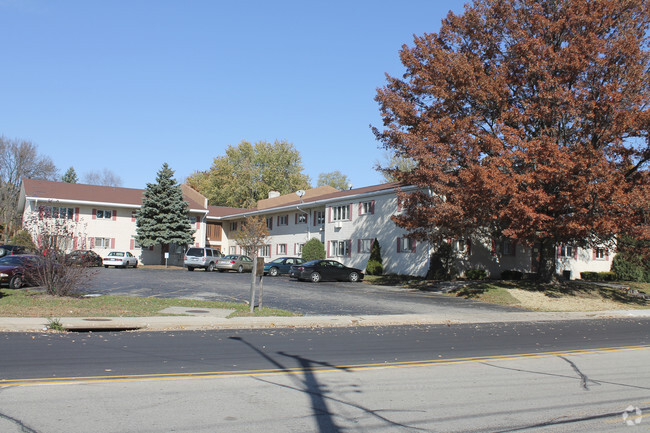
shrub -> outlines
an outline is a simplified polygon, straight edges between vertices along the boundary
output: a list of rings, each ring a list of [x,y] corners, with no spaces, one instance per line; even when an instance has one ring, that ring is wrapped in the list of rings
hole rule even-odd
[[[11,244],[23,246],[33,249],[37,248],[36,247],[33,241],[31,234],[25,230],[19,230],[12,238],[10,241]]]
[[[481,280],[486,278],[487,274],[485,270],[483,269],[472,269],[465,271],[465,276],[467,279],[474,280]]]
[[[316,238],[312,238],[304,244],[302,251],[302,258],[307,261],[325,259],[326,255],[324,246],[322,242]]]
[[[381,263],[375,260],[369,260],[367,265],[366,268],[366,274],[369,275],[382,275],[383,273],[383,267]]]
[[[506,270],[501,273],[501,279],[504,280],[521,280],[523,276],[523,273],[519,271],[511,270]]]
[[[645,278],[645,270],[643,267],[625,259],[622,255],[616,255],[612,263],[611,271],[616,275],[616,279],[620,281],[627,281],[642,282]]]
[[[459,272],[453,267],[454,253],[452,246],[448,243],[442,241],[437,247],[436,251],[431,255],[429,269],[427,278],[437,280],[449,280],[454,278]]]
[[[613,272],[581,272],[580,276],[582,280],[589,281],[603,282],[608,281],[616,281],[616,274]]]

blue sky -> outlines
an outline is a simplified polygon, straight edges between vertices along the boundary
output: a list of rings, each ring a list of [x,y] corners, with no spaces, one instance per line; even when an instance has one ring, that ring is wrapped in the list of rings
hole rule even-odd
[[[40,153],[51,157],[62,174],[72,165],[80,177],[86,172],[110,169],[122,179],[124,187],[145,188],[165,161],[170,164],[179,182],[196,170],[207,170],[216,156],[224,155],[226,147],[241,142],[288,140],[301,154],[305,171],[315,184],[319,173],[339,170],[350,178],[354,188],[381,183],[381,175],[372,168],[384,155],[368,125],[381,126],[375,90],[385,84],[385,73],[398,76],[404,72],[398,53],[403,44],[412,45],[413,36],[438,31],[442,18],[451,10],[461,14],[465,2],[453,0],[355,1],[296,1],[122,0],[100,1],[0,0],[0,39],[2,43],[2,66],[0,70],[0,136],[34,141]]]

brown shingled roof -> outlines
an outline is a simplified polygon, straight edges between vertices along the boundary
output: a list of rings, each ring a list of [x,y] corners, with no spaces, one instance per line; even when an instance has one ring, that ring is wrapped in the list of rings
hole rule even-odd
[[[276,197],[260,200],[259,199],[256,210],[261,210],[288,205],[295,203],[301,203],[299,198],[295,193],[291,193]],[[322,186],[314,188],[305,191],[305,195],[302,197],[304,203],[309,199],[313,200],[322,196],[338,192],[336,188],[329,186]]]
[[[68,183],[29,179],[23,179],[26,197],[39,197],[45,200],[64,200],[109,203],[128,205],[141,206],[144,190],[127,188]],[[189,209],[205,209],[204,204],[200,203],[184,194],[184,198],[189,204]]]

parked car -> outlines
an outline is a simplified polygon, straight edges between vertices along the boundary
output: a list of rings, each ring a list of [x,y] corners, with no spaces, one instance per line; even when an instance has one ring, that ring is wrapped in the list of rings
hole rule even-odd
[[[71,264],[90,267],[95,266],[102,266],[103,262],[102,257],[98,255],[98,254],[91,250],[74,250],[66,255],[66,263]]]
[[[121,267],[126,268],[130,266],[136,268],[138,264],[137,258],[127,251],[111,251],[107,256],[103,258],[103,264],[106,269],[110,266]]]
[[[295,278],[299,280],[309,280],[313,282],[319,282],[322,280],[331,280],[357,282],[363,279],[364,275],[362,271],[358,269],[348,267],[334,260],[315,260],[292,266],[289,274],[291,278]]]
[[[25,254],[34,254],[34,251],[30,248],[25,246],[19,245],[0,245],[0,258],[8,255]]]
[[[253,265],[253,261],[250,257],[243,255],[227,255],[218,260],[216,267],[219,272],[223,272],[229,270],[234,270],[241,273],[245,271],[252,271]]]
[[[38,266],[41,260],[38,256],[32,255],[6,255],[0,259],[0,283],[9,285],[9,288],[14,289],[19,289],[25,285],[33,282],[31,275],[33,268]]]
[[[288,274],[292,265],[305,263],[304,259],[297,257],[281,257],[274,260],[264,264],[264,274],[267,274],[271,276],[276,276],[280,274]]]
[[[191,247],[184,253],[184,265],[188,271],[192,271],[196,268],[202,268],[206,271],[210,272],[214,270],[216,264],[221,255],[220,251],[218,249],[195,247]]]

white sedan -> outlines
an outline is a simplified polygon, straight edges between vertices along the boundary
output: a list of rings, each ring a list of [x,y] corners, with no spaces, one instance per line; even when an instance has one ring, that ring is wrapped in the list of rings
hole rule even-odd
[[[138,264],[137,258],[127,251],[111,251],[107,256],[103,258],[102,262],[104,267],[107,268],[110,266],[121,267],[125,268],[131,266],[134,268],[136,268]]]

